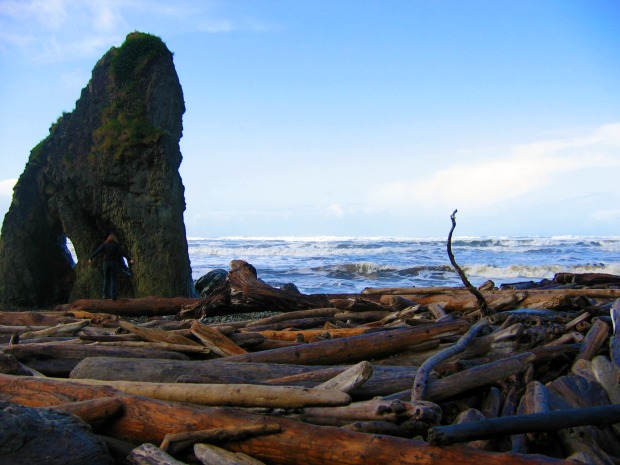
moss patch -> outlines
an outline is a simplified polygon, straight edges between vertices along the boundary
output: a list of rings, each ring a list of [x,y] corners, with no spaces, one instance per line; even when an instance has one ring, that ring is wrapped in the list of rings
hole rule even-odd
[[[113,77],[124,83],[129,83],[155,58],[162,56],[170,55],[170,52],[162,40],[157,36],[145,33],[133,32],[127,36],[125,41],[121,47],[117,49],[112,60],[111,69]]]

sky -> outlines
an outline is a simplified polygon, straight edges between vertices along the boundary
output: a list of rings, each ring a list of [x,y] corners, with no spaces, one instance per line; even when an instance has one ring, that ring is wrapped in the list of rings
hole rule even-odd
[[[118,47],[132,30],[159,35],[171,51],[187,104],[183,122],[181,174],[185,188],[187,236],[448,236],[451,213],[458,208],[456,236],[620,236],[620,2],[613,0],[206,0],[0,0],[0,219],[9,208],[14,183],[22,173],[31,149],[49,134],[49,128],[63,112],[71,112],[98,59],[112,47]]]

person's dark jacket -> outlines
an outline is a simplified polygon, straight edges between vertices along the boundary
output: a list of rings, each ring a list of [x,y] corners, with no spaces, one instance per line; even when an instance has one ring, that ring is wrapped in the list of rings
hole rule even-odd
[[[93,252],[89,259],[91,260],[100,255],[103,254],[105,262],[115,262],[120,263],[123,256],[119,243],[113,241],[111,242],[105,242]]]

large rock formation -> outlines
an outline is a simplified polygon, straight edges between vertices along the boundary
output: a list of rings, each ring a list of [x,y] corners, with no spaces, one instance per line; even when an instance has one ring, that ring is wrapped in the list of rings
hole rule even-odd
[[[137,262],[132,268],[132,276],[121,281],[121,295],[130,297],[153,296],[189,296],[193,290],[183,214],[185,208],[184,189],[178,170],[182,157],[178,146],[182,131],[182,116],[185,110],[183,95],[173,63],[172,54],[157,36],[135,32],[128,35],[122,47],[109,50],[94,67],[90,82],[83,90],[73,112],[64,114],[51,126],[49,136],[32,150],[27,164],[15,187],[12,203],[3,223],[0,241],[0,302],[20,306],[44,306],[78,298],[96,298],[101,295],[102,277],[100,264],[88,265],[88,257],[109,233],[115,233],[128,255]],[[67,237],[73,243],[78,260],[75,265],[67,247]]]

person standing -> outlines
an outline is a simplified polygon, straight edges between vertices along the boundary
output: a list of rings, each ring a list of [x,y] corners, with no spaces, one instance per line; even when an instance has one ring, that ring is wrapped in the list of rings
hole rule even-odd
[[[102,299],[108,299],[117,300],[117,281],[118,275],[121,269],[121,264],[124,257],[117,239],[114,234],[110,234],[106,239],[91,255],[88,263],[92,263],[93,259],[102,254],[104,259],[103,264],[103,275],[104,279]],[[128,259],[129,264],[135,261]]]

